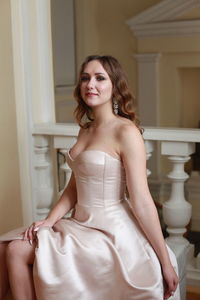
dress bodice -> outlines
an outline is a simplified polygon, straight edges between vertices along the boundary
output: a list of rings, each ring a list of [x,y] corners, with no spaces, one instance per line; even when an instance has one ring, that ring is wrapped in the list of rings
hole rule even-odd
[[[82,152],[74,159],[70,156],[70,152],[68,150],[67,156],[67,160],[68,164],[73,171],[76,179],[77,194],[78,204],[81,205],[103,207],[119,203],[124,198],[125,186],[125,171],[121,160],[118,159],[103,151],[95,150],[87,150]]]

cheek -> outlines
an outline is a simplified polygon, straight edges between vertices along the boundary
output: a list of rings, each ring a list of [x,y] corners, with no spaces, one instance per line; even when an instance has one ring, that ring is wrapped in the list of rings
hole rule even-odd
[[[105,92],[111,96],[112,96],[112,86],[108,85],[105,89]]]

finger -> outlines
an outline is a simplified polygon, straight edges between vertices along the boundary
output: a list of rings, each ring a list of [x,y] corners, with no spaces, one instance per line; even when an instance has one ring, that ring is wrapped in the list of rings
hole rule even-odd
[[[28,240],[31,245],[32,245],[34,238],[35,240],[36,234],[39,228],[44,222],[44,220],[35,222],[31,225],[30,226],[30,227],[25,230],[23,234],[23,238],[24,240]]]
[[[168,292],[165,296],[164,294],[164,299],[166,299],[166,300],[170,298],[172,296],[171,292],[170,295]]]
[[[24,233],[23,238],[23,240],[28,240],[28,228],[27,228]]]
[[[34,225],[32,225],[29,227],[28,234],[28,239],[30,244],[32,245],[33,239],[33,231]]]
[[[35,233],[36,235],[36,233],[39,229],[45,222],[45,220],[41,220],[43,221],[39,221],[35,223],[34,231]]]
[[[167,299],[171,297],[171,292],[167,291],[164,293],[164,299]]]
[[[172,288],[171,290],[170,286],[170,283],[167,284],[165,281],[164,290],[164,299],[168,299],[171,295]]]
[[[179,278],[177,276],[177,280],[175,282],[175,289],[173,290],[176,290],[178,286],[179,282]]]
[[[177,288],[178,284],[178,278],[174,278],[174,279],[170,288],[171,294],[172,295],[173,295]]]
[[[33,227],[32,230],[32,234],[35,239],[36,237],[37,231],[38,231],[40,227],[44,222],[44,220],[36,222],[35,222]]]
[[[174,295],[176,289],[172,289],[174,290],[169,290],[165,291],[164,295],[164,299],[167,299]]]
[[[170,281],[168,285],[168,289],[171,296],[171,293],[175,291],[175,283],[176,285],[175,280],[171,281]]]

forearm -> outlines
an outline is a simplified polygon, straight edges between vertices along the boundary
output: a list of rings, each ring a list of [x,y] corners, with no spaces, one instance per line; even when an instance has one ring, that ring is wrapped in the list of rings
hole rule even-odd
[[[157,212],[152,198],[149,191],[147,179],[146,168],[146,152],[144,142],[138,130],[135,126],[130,126],[128,125],[123,127],[120,131],[120,142],[122,158],[126,174],[126,181],[127,187],[129,194],[130,201],[133,212],[147,238],[151,244],[155,251],[161,263],[162,267],[171,266],[171,265],[166,245],[163,237],[161,228]]]
[[[50,212],[47,218],[48,221],[53,225],[59,220],[75,206],[77,196],[75,191],[66,188],[61,197]]]
[[[143,206],[140,201],[140,204],[139,206],[133,205],[133,212],[141,227],[147,238],[151,244],[155,251],[157,255],[162,266],[162,267],[170,265],[170,261],[165,241],[162,232],[158,215],[157,210],[153,202],[153,200],[149,199],[149,201],[145,202]]]

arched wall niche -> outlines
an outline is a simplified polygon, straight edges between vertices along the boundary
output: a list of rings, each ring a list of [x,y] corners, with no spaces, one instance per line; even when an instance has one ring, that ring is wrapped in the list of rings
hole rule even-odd
[[[199,86],[198,82],[200,70],[200,0],[164,0],[159,3],[127,21],[129,26],[137,40],[137,53],[135,57],[138,67],[138,104],[141,121],[144,126],[151,126],[192,127],[198,127],[198,122],[200,118],[199,91]]]

